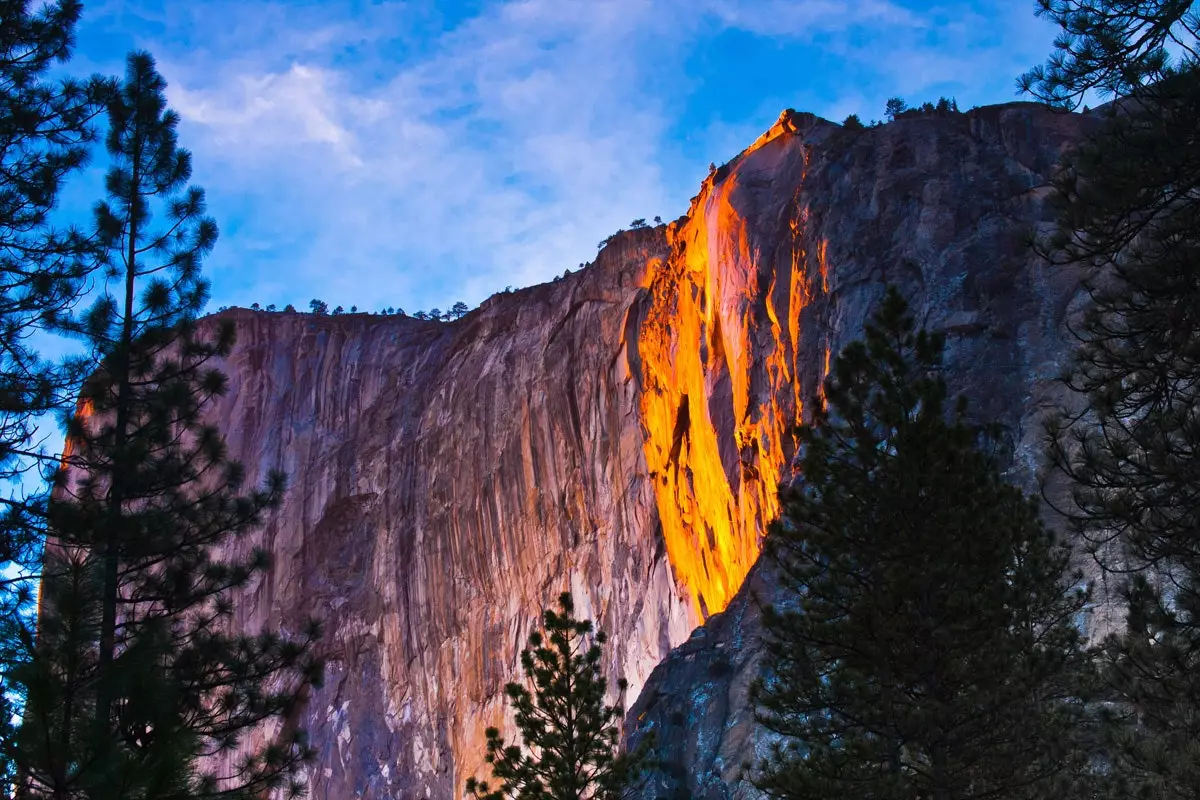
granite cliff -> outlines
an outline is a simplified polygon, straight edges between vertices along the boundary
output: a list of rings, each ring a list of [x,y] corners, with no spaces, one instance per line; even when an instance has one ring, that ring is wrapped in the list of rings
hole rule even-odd
[[[496,296],[452,324],[366,315],[321,316],[232,310],[240,341],[226,365],[231,390],[213,412],[253,478],[278,465],[291,477],[288,498],[253,542],[274,554],[274,568],[237,601],[237,625],[297,627],[309,612],[325,619],[329,676],[300,714],[321,754],[309,776],[311,796],[321,798],[451,798],[481,768],[485,726],[506,721],[500,688],[518,672],[518,652],[540,610],[565,588],[611,637],[609,673],[628,680],[632,736],[657,729],[669,766],[655,776],[653,797],[686,789],[703,798],[754,796],[736,774],[763,737],[752,726],[744,692],[755,665],[756,612],[750,587],[769,594],[769,574],[754,567],[764,529],[776,511],[775,486],[791,476],[795,424],[818,394],[832,352],[853,337],[888,282],[903,288],[923,322],[946,327],[952,336],[949,369],[954,387],[969,389],[978,410],[1008,422],[1018,462],[1036,437],[1033,416],[1057,369],[1075,278],[1043,267],[1023,246],[1029,230],[1047,220],[1046,185],[1060,154],[1092,121],[1030,104],[1012,104],[945,116],[914,118],[855,133],[809,115],[788,112],[751,147],[706,178],[687,214],[671,224],[619,234],[585,269],[554,282]]]
[[[1033,104],[1008,104],[944,118],[913,117],[813,148],[798,199],[808,212],[809,235],[822,244],[824,291],[802,317],[824,336],[828,353],[856,337],[889,282],[900,286],[921,323],[947,332],[946,375],[951,390],[969,397],[972,414],[1005,426],[1010,479],[1032,490],[1041,447],[1041,414],[1063,396],[1058,380],[1069,344],[1066,323],[1081,303],[1078,272],[1048,266],[1026,246],[1030,234],[1052,226],[1048,184],[1063,151],[1097,125],[1100,117],[1063,114]],[[772,740],[754,721],[748,695],[761,661],[761,606],[789,600],[779,593],[769,563],[757,563],[724,611],[713,616],[655,670],[626,718],[627,739],[634,743],[654,731],[661,761],[641,797],[724,800],[760,798],[747,777]],[[1092,613],[1093,630],[1112,624],[1101,607]]]

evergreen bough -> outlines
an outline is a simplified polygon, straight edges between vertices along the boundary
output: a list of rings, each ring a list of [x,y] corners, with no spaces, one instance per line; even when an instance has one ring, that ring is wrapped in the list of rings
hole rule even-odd
[[[41,357],[34,344],[78,303],[98,262],[94,240],[76,228],[58,224],[53,217],[66,182],[83,168],[97,134],[94,122],[113,83],[97,76],[84,80],[51,77],[56,66],[70,59],[81,6],[76,0],[32,4],[29,0],[0,0],[0,793],[15,780],[19,766],[13,750],[16,725],[23,708],[23,687],[16,675],[28,659],[47,495],[37,473],[56,464],[56,453],[47,453],[38,423],[69,406],[86,367],[82,359],[52,361]]]

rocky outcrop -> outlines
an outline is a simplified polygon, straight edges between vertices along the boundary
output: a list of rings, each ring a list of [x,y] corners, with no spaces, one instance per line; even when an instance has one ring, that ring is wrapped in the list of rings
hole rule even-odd
[[[214,413],[253,479],[278,465],[291,476],[288,498],[253,542],[274,555],[273,570],[237,600],[239,627],[296,626],[311,612],[325,620],[329,674],[300,715],[321,755],[309,776],[312,797],[449,798],[481,767],[485,726],[506,722],[500,687],[517,674],[517,654],[540,610],[565,588],[610,636],[609,676],[627,678],[634,736],[654,728],[676,772],[655,777],[662,788],[691,788],[700,797],[724,797],[714,778],[729,779],[756,744],[743,692],[754,666],[754,610],[742,585],[777,506],[775,486],[791,476],[795,424],[818,395],[832,353],[855,333],[889,281],[907,291],[924,322],[950,326],[954,379],[978,397],[980,410],[1011,422],[1015,443],[1032,441],[1028,414],[1055,365],[1073,280],[1042,267],[1024,248],[1024,234],[1044,218],[1045,183],[1062,149],[1077,138],[1086,119],[1027,104],[910,120],[854,133],[808,115],[788,113],[746,151],[708,177],[686,216],[669,225],[617,235],[588,268],[549,284],[496,296],[452,324],[363,315],[320,316],[232,311],[240,342],[226,365],[231,389]]]
[[[1098,122],[1093,118],[1057,113],[1031,104],[1010,104],[942,118],[912,118],[852,135],[845,131],[812,149],[795,197],[808,247],[807,275],[820,274],[822,287],[801,315],[801,330],[818,339],[821,347],[801,346],[802,358],[813,364],[855,337],[889,282],[902,288],[920,323],[947,331],[946,376],[952,390],[968,395],[975,415],[1002,423],[1008,433],[1013,480],[1033,482],[1044,410],[1060,393],[1057,379],[1067,348],[1065,322],[1078,301],[1078,273],[1046,265],[1026,247],[1029,234],[1049,227],[1048,183],[1063,150]],[[761,604],[788,601],[779,591],[767,564],[759,564],[724,612],[713,616],[655,670],[627,718],[628,737],[635,743],[653,731],[662,763],[647,783],[644,798],[688,797],[703,800],[759,798],[748,779],[772,738],[754,722],[749,689],[760,668]]]

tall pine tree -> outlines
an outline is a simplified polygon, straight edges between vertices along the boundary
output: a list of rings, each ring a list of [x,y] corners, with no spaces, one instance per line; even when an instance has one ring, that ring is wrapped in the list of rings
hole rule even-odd
[[[103,110],[103,98],[112,86],[105,79],[51,81],[46,75],[53,65],[68,60],[81,7],[78,3],[64,0],[31,11],[28,0],[0,0],[0,175],[0,480],[7,484],[38,463],[33,427],[37,417],[58,410],[75,386],[79,373],[62,369],[65,365],[44,361],[29,344],[32,334],[52,328],[63,314],[72,310],[85,287],[84,279],[96,265],[94,241],[75,229],[53,226],[51,218],[65,179],[84,165],[95,134],[93,118]],[[0,499],[0,563],[19,559],[24,503],[7,493]]]
[[[593,631],[591,621],[575,619],[571,596],[565,592],[559,599],[559,611],[545,610],[543,631],[534,631],[521,655],[522,668],[534,692],[516,682],[507,684],[505,692],[515,707],[517,724],[524,746],[506,744],[497,728],[489,728],[486,759],[493,771],[495,784],[470,778],[466,785],[467,793],[480,800],[621,800],[640,774],[647,747],[625,754],[619,753],[619,724],[623,712],[619,705],[606,705],[607,682],[602,675],[601,664],[605,633]]]
[[[95,136],[94,117],[103,111],[102,100],[112,83],[97,77],[86,81],[49,79],[51,68],[69,59],[81,5],[71,0],[34,5],[26,0],[0,0],[0,786],[8,786],[14,776],[9,752],[13,739],[12,719],[20,712],[20,687],[10,680],[11,669],[24,662],[42,537],[45,493],[37,471],[48,460],[37,437],[38,424],[71,401],[81,373],[79,362],[54,362],[41,358],[31,342],[74,308],[95,265],[94,240],[73,229],[53,224],[52,215],[66,179],[83,167]]]
[[[1065,379],[1073,400],[1049,425],[1050,459],[1071,490],[1061,509],[1092,548],[1101,567],[1115,582],[1128,613],[1128,630],[1115,632],[1104,644],[1104,668],[1115,701],[1109,733],[1114,770],[1133,783],[1130,794],[1158,798],[1193,797],[1200,782],[1200,139],[1200,16],[1186,0],[1074,1],[1043,4],[1063,31],[1058,54],[1025,77],[1022,85],[1039,98],[1061,103],[1079,99],[1087,89],[1099,88],[1117,96],[1117,109],[1097,136],[1079,147],[1057,179],[1058,231],[1040,245],[1052,263],[1083,266],[1090,303],[1074,329],[1079,343]]]
[[[769,532],[765,550],[795,602],[765,611],[766,667],[754,690],[760,721],[783,738],[762,764],[755,783],[770,796],[795,800],[913,798],[1046,798],[1083,771],[1083,756],[1071,745],[1081,710],[1078,691],[1087,666],[1075,621],[1088,598],[1068,566],[1069,552],[1039,520],[1035,504],[1002,478],[989,432],[967,422],[962,399],[950,405],[941,375],[942,336],[914,330],[904,301],[893,288],[866,329],[864,341],[851,342],[838,357],[825,389],[828,406],[801,428],[802,470],[797,483],[782,492],[783,515]]]
[[[316,625],[289,636],[266,631],[256,636],[232,632],[230,591],[245,585],[267,565],[261,550],[242,560],[234,544],[257,526],[280,498],[284,478],[274,473],[261,489],[246,491],[242,466],[228,459],[222,438],[204,414],[227,384],[214,361],[229,354],[235,334],[228,322],[204,331],[195,321],[209,293],[199,265],[217,238],[200,189],[189,186],[191,155],[176,144],[177,114],[165,108],[165,84],[148,53],[131,53],[124,81],[109,101],[107,200],[96,208],[99,241],[108,255],[109,290],[71,328],[88,342],[97,359],[68,428],[68,454],[49,508],[49,533],[34,654],[18,673],[27,703],[16,739],[23,796],[66,798],[148,798],[255,797],[274,789],[298,795],[297,771],[312,754],[288,718],[309,686],[320,679],[320,664],[311,654]]]

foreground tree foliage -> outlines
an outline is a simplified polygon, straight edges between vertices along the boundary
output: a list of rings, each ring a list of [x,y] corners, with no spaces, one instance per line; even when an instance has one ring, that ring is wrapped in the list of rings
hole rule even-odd
[[[1194,0],[1037,0],[1037,15],[1048,19],[1060,28],[1054,51],[1046,64],[1035,67],[1018,79],[1018,88],[1048,103],[1069,108],[1081,106],[1090,91],[1104,98],[1142,97],[1152,95],[1162,79],[1178,69],[1194,63],[1200,54],[1196,39],[1200,31],[1200,13],[1195,9]],[[1171,51],[1181,55],[1179,63],[1172,64]]]
[[[1114,770],[1130,781],[1129,797],[1193,798],[1200,780],[1200,67],[1197,61],[1200,18],[1190,1],[1051,3],[1067,46],[1046,66],[1027,75],[1027,88],[1044,99],[1070,101],[1091,87],[1119,95],[1118,108],[1097,136],[1079,148],[1056,183],[1060,215],[1057,234],[1040,244],[1052,262],[1084,269],[1090,302],[1074,329],[1079,343],[1066,378],[1074,399],[1049,425],[1052,477],[1065,477],[1070,496],[1058,499],[1062,510],[1114,582],[1128,612],[1128,630],[1115,633],[1103,644],[1103,664],[1115,704],[1108,732]]]
[[[209,293],[198,268],[218,236],[200,190],[189,186],[191,155],[176,145],[177,114],[165,108],[164,83],[148,53],[131,54],[124,81],[109,99],[107,201],[97,205],[97,234],[116,293],[105,292],[85,316],[61,324],[84,338],[97,361],[80,394],[79,411],[68,425],[68,453],[48,509],[48,536],[36,637],[25,642],[32,656],[13,673],[25,701],[22,723],[14,735],[19,797],[142,798],[258,797],[271,790],[300,794],[295,772],[312,754],[290,717],[303,693],[320,678],[320,664],[312,654],[315,625],[293,637],[266,632],[256,636],[230,633],[230,590],[244,585],[267,566],[263,552],[231,546],[256,527],[283,492],[283,476],[273,475],[263,488],[245,491],[243,468],[228,459],[223,439],[203,418],[205,410],[227,385],[212,361],[229,354],[235,334],[228,324],[205,336],[194,322]]]
[[[544,631],[534,631],[521,655],[522,668],[534,691],[518,683],[509,683],[504,690],[514,706],[523,746],[506,744],[497,728],[489,728],[486,760],[492,767],[494,783],[469,778],[466,784],[467,793],[481,800],[531,799],[558,800],[618,800],[624,797],[641,773],[647,750],[645,746],[633,753],[619,754],[619,725],[623,712],[619,705],[606,705],[607,683],[601,672],[602,648],[606,640],[604,632],[593,632],[591,621],[575,619],[571,596],[565,592],[559,599],[559,611],[546,610],[543,619]]]
[[[9,785],[14,776],[8,745],[12,742],[14,716],[20,709],[19,686],[13,685],[9,673],[29,655],[22,644],[27,640],[40,547],[45,495],[33,488],[45,455],[35,434],[38,419],[59,410],[71,400],[81,372],[79,362],[50,362],[40,357],[30,343],[31,336],[51,328],[76,303],[96,262],[92,240],[78,231],[53,225],[50,218],[66,179],[84,166],[95,132],[92,119],[103,110],[102,100],[111,83],[97,77],[86,81],[49,79],[50,69],[69,58],[81,5],[70,0],[35,5],[25,0],[0,0],[0,403],[0,570],[0,668],[0,787]]]
[[[8,483],[36,465],[32,423],[37,416],[59,409],[78,374],[41,359],[28,343],[31,333],[49,328],[78,300],[86,277],[95,266],[93,242],[74,229],[56,229],[49,219],[65,179],[84,165],[95,132],[91,121],[103,108],[100,101],[109,84],[97,78],[85,83],[71,80],[52,82],[45,76],[54,64],[68,59],[80,8],[77,2],[61,2],[32,11],[27,0],[0,0],[0,127],[0,478]],[[0,532],[0,563],[20,559],[25,508],[20,498],[4,495]]]
[[[844,348],[825,387],[828,407],[801,429],[802,477],[782,494],[783,512],[766,541],[766,551],[796,603],[765,610],[766,667],[753,692],[761,723],[785,738],[763,762],[755,783],[770,796],[792,800],[836,798],[1050,798],[1087,774],[1084,754],[1075,744],[1083,721],[1082,685],[1088,666],[1075,618],[1089,597],[1068,565],[1069,552],[1039,520],[1035,503],[1001,477],[990,432],[967,422],[963,400],[949,406],[940,373],[942,337],[914,329],[902,297],[892,289],[860,340]]]

